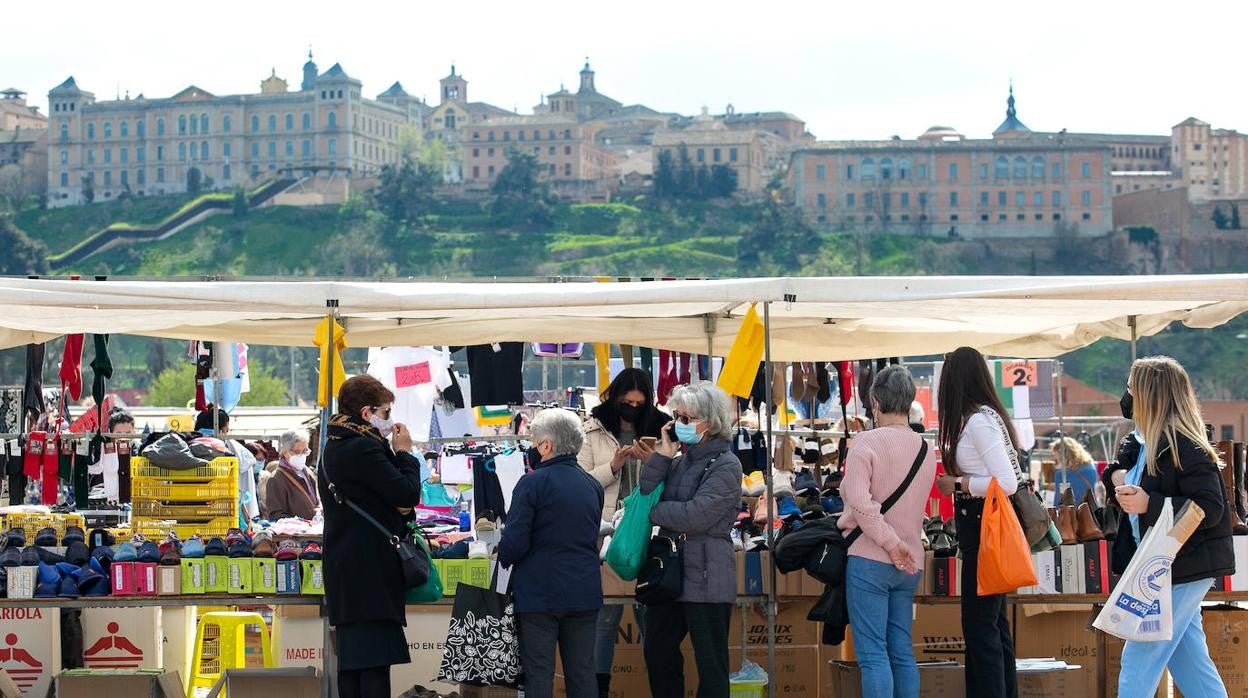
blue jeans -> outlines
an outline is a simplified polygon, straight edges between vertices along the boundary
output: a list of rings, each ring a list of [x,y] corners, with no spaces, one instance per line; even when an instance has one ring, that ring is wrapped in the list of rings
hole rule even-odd
[[[1168,668],[1176,686],[1186,696],[1201,696],[1205,698],[1226,698],[1227,691],[1209,654],[1201,616],[1201,603],[1212,584],[1212,580],[1201,581],[1172,585],[1173,631],[1171,640],[1150,642],[1127,641],[1122,652],[1118,694],[1122,698],[1145,698],[1153,696],[1159,684],[1163,669]]]
[[[906,574],[892,565],[850,555],[847,562],[846,579],[847,600],[855,650],[862,675],[862,695],[881,698],[916,698],[919,693],[919,675],[913,652],[911,635],[913,599],[921,574]]]
[[[595,673],[611,675],[615,648],[623,613],[624,606],[607,604],[602,607],[597,614],[594,655]]]

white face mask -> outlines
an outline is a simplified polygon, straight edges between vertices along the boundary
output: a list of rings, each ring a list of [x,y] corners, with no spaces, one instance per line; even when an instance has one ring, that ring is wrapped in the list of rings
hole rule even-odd
[[[382,419],[378,414],[373,414],[369,419],[369,423],[377,429],[383,437],[389,437],[393,430],[393,419]]]
[[[287,462],[293,467],[297,469],[305,469],[308,455],[307,453],[301,453],[299,454],[290,454],[287,459]]]

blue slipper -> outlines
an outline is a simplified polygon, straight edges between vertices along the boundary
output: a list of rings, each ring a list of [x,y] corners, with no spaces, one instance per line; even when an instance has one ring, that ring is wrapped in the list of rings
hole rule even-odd
[[[118,562],[132,562],[137,560],[137,552],[134,544],[128,541],[120,544],[117,549],[114,559]]]
[[[226,556],[228,551],[224,542],[220,537],[212,537],[205,546],[205,556]]]
[[[21,562],[21,550],[13,547],[7,547],[0,551],[0,567],[6,568],[20,566]]]
[[[182,544],[181,556],[184,558],[203,558],[206,553],[205,547],[201,537],[196,535],[189,538]]]
[[[21,566],[37,566],[40,562],[40,557],[37,549],[31,545],[21,550],[20,561]]]
[[[81,541],[74,541],[68,545],[65,556],[66,562],[79,566],[86,564],[90,557],[90,553],[85,543]]]
[[[153,563],[157,563],[161,561],[161,556],[158,545],[152,541],[144,541],[139,546],[136,553],[136,558],[138,562]]]

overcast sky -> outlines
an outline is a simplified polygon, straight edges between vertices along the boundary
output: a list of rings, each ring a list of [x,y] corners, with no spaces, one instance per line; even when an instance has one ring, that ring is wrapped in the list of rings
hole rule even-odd
[[[62,0],[53,7],[36,2],[5,2],[5,38],[0,43],[0,82],[25,90],[46,110],[46,92],[70,75],[101,100],[124,94],[166,97],[193,83],[216,94],[256,92],[272,68],[296,88],[309,44],[322,71],[339,61],[372,97],[398,79],[410,93],[434,100],[452,59],[469,82],[469,98],[528,113],[541,94],[576,85],[586,55],[597,72],[598,90],[622,102],[692,115],[706,105],[716,114],[731,102],[739,112],[782,109],[800,116],[819,139],[914,137],[933,124],[951,125],[971,137],[985,137],[1003,120],[1008,82],[1013,77],[1020,117],[1031,129],[1160,134],[1190,115],[1224,128],[1248,128],[1248,94],[1239,78],[1245,59],[1236,39],[1248,16],[1248,3],[1229,0],[1183,2],[1088,0],[922,2],[917,0],[759,2],[676,0],[596,3],[555,0],[454,2],[218,0],[214,2]]]

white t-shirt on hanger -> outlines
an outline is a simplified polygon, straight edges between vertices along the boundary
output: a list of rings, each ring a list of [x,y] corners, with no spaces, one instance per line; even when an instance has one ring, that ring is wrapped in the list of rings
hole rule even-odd
[[[431,422],[432,408],[442,390],[451,385],[447,362],[441,351],[426,347],[388,347],[380,350],[370,361],[367,373],[375,377],[395,394],[392,419],[409,427],[415,440],[423,441],[428,439]]]

